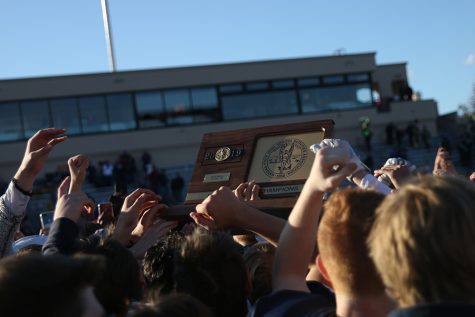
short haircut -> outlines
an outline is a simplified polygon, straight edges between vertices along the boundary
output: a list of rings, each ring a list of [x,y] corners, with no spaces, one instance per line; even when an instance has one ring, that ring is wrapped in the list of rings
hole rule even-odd
[[[275,247],[271,244],[267,242],[260,242],[251,246],[245,253],[243,257],[246,266],[252,283],[252,291],[250,295],[250,300],[253,304],[259,298],[269,294],[272,292],[272,274],[275,251]]]
[[[438,302],[454,302],[475,303],[475,250],[472,244],[475,239],[475,185],[461,178],[424,176],[407,184],[396,193],[388,197],[377,211],[377,217],[368,241],[372,256],[388,290],[398,302],[399,306],[404,307],[420,304]]]
[[[140,280],[140,268],[138,262],[127,248],[114,239],[107,239],[103,241],[96,237],[90,240],[90,244],[82,250],[83,253],[103,256],[105,260],[105,265],[95,285],[94,293],[99,301],[107,312],[119,315],[125,314],[127,310],[127,303],[134,300],[140,300],[142,296],[142,288]]]
[[[200,228],[196,228],[192,234],[186,237],[176,258],[174,269],[174,278],[177,292],[186,293],[200,300],[206,305],[218,316],[245,316],[247,312],[246,298],[247,274],[242,258],[239,245],[235,243],[230,235],[219,231],[208,232]]]
[[[82,316],[84,307],[81,296],[81,292],[85,287],[94,285],[104,264],[100,257],[85,257],[75,258],[59,255],[43,256],[39,254],[26,254],[7,258],[0,261],[0,311],[3,316],[28,316],[77,317]]]
[[[174,272],[174,259],[175,255],[179,250],[184,237],[176,232],[172,232],[146,251],[143,262],[143,271],[146,284],[147,296],[151,300],[155,300],[157,296],[161,295],[168,294],[174,289],[173,270]]]
[[[358,189],[345,189],[331,195],[324,205],[324,212],[318,230],[317,239],[320,256],[325,266],[335,291],[343,294],[354,295],[371,295],[384,293],[384,287],[373,263],[369,256],[369,251],[366,244],[366,240],[370,231],[376,209],[385,198],[382,194],[372,191],[365,191]]]

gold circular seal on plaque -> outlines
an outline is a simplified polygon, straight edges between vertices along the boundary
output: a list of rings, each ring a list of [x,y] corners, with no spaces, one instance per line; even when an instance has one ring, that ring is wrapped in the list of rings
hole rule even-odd
[[[230,157],[231,153],[231,149],[228,147],[222,147],[218,149],[215,154],[215,160],[219,162],[227,160]]]
[[[278,142],[271,147],[264,155],[262,163],[263,172],[268,176],[272,178],[286,178],[292,175],[303,166],[307,158],[307,147],[303,141],[293,138],[289,138]]]

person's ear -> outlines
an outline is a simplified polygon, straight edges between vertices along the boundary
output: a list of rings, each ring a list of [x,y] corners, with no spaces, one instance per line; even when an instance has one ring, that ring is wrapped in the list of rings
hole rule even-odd
[[[332,288],[332,286],[331,281],[326,268],[324,264],[320,255],[317,255],[316,262],[316,264],[323,278],[323,280],[322,282],[327,286],[331,288]]]

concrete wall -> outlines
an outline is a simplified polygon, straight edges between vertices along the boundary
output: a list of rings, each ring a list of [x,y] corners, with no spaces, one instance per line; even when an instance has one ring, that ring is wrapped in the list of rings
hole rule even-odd
[[[278,117],[255,120],[228,122],[222,122],[210,124],[167,128],[81,136],[71,136],[69,140],[59,145],[50,155],[50,159],[44,171],[54,171],[57,165],[64,164],[68,157],[80,153],[90,156],[93,161],[108,159],[113,162],[120,153],[126,150],[136,157],[139,164],[141,154],[146,150],[150,152],[155,162],[160,167],[194,164],[203,133],[290,123],[329,119],[335,120],[335,137],[346,139],[356,146],[363,145],[359,124],[359,118],[365,116],[370,118],[375,142],[384,142],[385,134],[385,127],[390,121],[404,128],[409,120],[418,119],[421,123],[427,125],[432,135],[436,135],[437,105],[432,99],[418,102],[403,102],[393,103],[391,112],[379,113],[374,108],[308,115],[302,115]],[[0,144],[0,177],[7,180],[13,175],[22,157],[25,145],[24,141],[5,144]]]
[[[400,63],[397,64],[378,65],[376,69],[373,74],[373,81],[379,84],[380,91],[379,91],[382,97],[393,97],[394,95],[392,89],[392,81],[397,80],[403,80],[408,81],[406,70],[406,63]]]

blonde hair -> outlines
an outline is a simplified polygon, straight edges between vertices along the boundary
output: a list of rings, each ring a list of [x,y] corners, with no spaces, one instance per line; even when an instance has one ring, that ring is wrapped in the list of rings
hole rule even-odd
[[[377,211],[377,216],[368,240],[372,257],[389,291],[402,307],[433,302],[462,302],[471,303],[475,302],[475,249],[473,245],[475,238],[475,186],[462,178],[426,176],[405,185],[399,192],[387,197]]]
[[[376,208],[384,199],[384,195],[371,191],[364,191],[357,189],[345,189],[332,195],[324,205],[324,213],[318,231],[317,237],[320,254],[335,291],[351,295],[372,295],[384,293],[384,286],[377,273],[375,266],[370,258],[366,242],[373,221]]]

